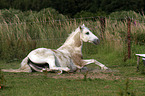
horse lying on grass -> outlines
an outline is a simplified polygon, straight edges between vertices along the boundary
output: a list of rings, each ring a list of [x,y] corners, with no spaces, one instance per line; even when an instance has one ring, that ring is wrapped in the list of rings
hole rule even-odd
[[[86,65],[93,63],[100,66],[102,70],[103,69],[108,69],[107,67],[96,60],[92,59],[90,59],[86,60],[82,59],[82,48],[83,42],[88,42],[93,43],[97,45],[99,42],[99,40],[97,36],[96,36],[83,24],[82,26],[78,27],[75,31],[71,33],[65,42],[62,46],[55,50],[54,49],[40,48],[36,49],[32,51],[25,57],[21,63],[21,67],[18,69],[4,69],[1,71],[8,72],[31,72],[36,71],[40,72],[47,71],[59,71],[60,73],[60,75],[63,71],[70,72],[74,72],[79,69],[81,69]]]

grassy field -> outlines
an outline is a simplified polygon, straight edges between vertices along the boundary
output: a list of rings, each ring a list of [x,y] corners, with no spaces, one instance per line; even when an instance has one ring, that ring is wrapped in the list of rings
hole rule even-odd
[[[3,73],[6,81],[7,82],[3,84],[6,86],[2,89],[0,89],[0,96],[85,96],[135,96],[144,96],[145,94],[145,90],[144,92],[145,86],[145,76],[139,72],[136,72],[136,66],[118,66],[116,61],[113,62],[117,64],[116,65],[112,65],[108,63],[107,66],[113,71],[104,71],[100,70],[97,66],[92,64],[92,65],[87,66],[88,68],[93,69],[97,69],[97,71],[91,71],[86,74],[86,72],[66,73],[59,75],[55,73],[41,73],[37,72],[31,73]],[[6,64],[5,62],[1,61],[0,63],[0,67],[3,68],[19,68],[20,64],[20,62],[13,62]],[[99,57],[94,55],[95,56],[91,56],[92,58],[95,57],[93,58]],[[129,95],[124,95],[127,93]],[[110,58],[106,58],[104,59],[108,59]]]

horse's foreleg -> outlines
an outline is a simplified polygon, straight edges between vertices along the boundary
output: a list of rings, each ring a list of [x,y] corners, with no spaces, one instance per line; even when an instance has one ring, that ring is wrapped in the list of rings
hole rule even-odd
[[[93,63],[101,67],[101,69],[108,70],[106,69],[110,69],[104,65],[96,60],[94,59],[89,59],[87,60],[83,60],[86,64],[84,65],[87,65]]]

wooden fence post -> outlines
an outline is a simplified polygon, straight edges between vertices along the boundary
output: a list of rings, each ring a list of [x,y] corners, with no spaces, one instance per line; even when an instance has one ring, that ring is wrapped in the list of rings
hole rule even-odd
[[[132,58],[131,57],[131,19],[129,18],[127,18],[127,38],[128,50],[128,59]]]
[[[100,18],[101,30],[101,34],[100,35],[101,39],[104,39],[105,25],[105,17],[100,17],[99,20]]]

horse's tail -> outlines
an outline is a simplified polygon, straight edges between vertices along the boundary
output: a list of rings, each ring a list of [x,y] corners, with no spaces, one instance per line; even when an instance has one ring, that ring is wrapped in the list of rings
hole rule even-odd
[[[21,63],[21,67],[18,69],[2,69],[3,72],[32,72],[30,66],[26,63],[28,63],[28,57],[25,57]]]
[[[29,72],[27,70],[15,69],[2,69],[3,72]]]

